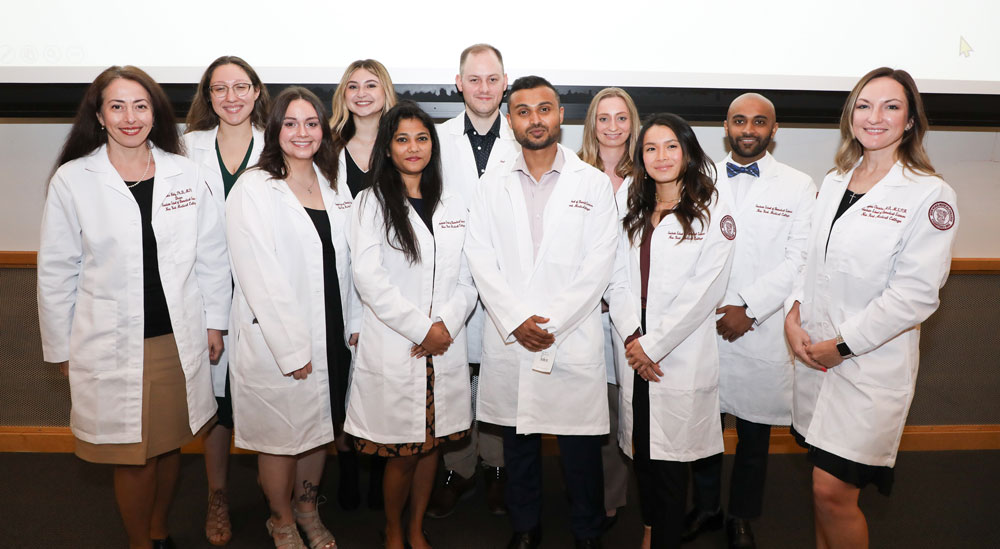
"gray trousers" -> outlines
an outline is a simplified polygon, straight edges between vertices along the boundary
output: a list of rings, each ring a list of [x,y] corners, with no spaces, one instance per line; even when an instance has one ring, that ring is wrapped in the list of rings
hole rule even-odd
[[[627,459],[619,447],[617,439],[619,410],[619,386],[608,383],[608,395],[610,418],[610,433],[606,436],[601,448],[604,478],[604,503],[606,510],[610,511],[625,506],[628,480],[628,474]]]

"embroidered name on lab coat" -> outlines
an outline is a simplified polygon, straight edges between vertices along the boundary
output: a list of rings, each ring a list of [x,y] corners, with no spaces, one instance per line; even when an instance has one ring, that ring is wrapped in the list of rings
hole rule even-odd
[[[166,211],[170,211],[197,205],[196,204],[196,199],[191,188],[169,192],[165,200],[162,205]]]
[[[589,211],[593,208],[593,204],[583,200],[571,200],[568,207],[582,209],[586,211]]]
[[[907,218],[907,209],[901,207],[874,205],[864,206],[861,211],[862,217],[885,220],[898,224]]]
[[[756,212],[780,217],[789,218],[793,212],[789,209],[781,208],[776,206],[772,206],[757,204],[755,204]]]
[[[667,234],[669,240],[680,240],[684,239],[684,231],[669,231]],[[695,241],[699,241],[704,240],[705,236],[705,232],[697,232],[692,234],[688,240]]]
[[[347,202],[344,202],[334,203],[338,210],[347,210],[351,208],[353,202],[351,201],[345,201]]]
[[[439,227],[446,229],[450,229],[463,228],[467,225],[465,220],[443,220],[439,222]]]

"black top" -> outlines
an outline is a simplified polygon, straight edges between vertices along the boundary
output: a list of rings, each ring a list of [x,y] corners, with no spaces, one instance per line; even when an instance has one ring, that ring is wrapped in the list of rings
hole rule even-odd
[[[217,139],[215,145],[215,149],[217,153],[217,157],[224,184],[224,191],[225,197],[227,197],[236,181],[239,177],[246,169],[250,158],[254,142],[252,137],[250,143],[242,162],[235,173],[230,173],[222,157]]]
[[[334,422],[338,425],[343,423],[346,415],[346,395],[351,356],[344,340],[345,333],[339,279],[336,267],[336,253],[332,241],[330,220],[325,210],[305,208],[319,235],[322,245],[325,305],[327,361],[332,411]]]
[[[861,199],[864,195],[864,193],[854,193],[851,191],[845,189],[845,192],[839,205],[833,221],[834,224],[850,207]]]
[[[433,227],[431,215],[425,210],[424,200],[420,198],[407,197],[411,205],[421,219],[425,224],[429,231],[433,234]]]
[[[346,181],[353,198],[368,186],[366,179],[367,172],[362,171],[355,161],[346,147],[344,147],[347,171],[347,176]]]
[[[150,178],[133,185],[134,182],[127,182],[140,210],[143,253],[144,317],[144,338],[150,338],[172,333],[172,327],[158,267],[157,245],[151,224],[154,178]]]
[[[466,112],[464,120],[464,132],[468,137],[470,143],[477,167],[477,173],[481,177],[486,169],[491,152],[496,140],[500,137],[500,115],[498,114],[491,128],[483,135],[479,134],[472,124],[471,120]]]

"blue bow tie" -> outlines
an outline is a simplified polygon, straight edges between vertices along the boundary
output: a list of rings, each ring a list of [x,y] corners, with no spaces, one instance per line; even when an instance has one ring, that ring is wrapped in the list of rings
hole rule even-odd
[[[745,167],[729,162],[727,162],[726,167],[727,175],[731,178],[736,176],[737,174],[742,173],[748,174],[755,177],[759,177],[760,173],[759,168],[756,162],[752,163]]]

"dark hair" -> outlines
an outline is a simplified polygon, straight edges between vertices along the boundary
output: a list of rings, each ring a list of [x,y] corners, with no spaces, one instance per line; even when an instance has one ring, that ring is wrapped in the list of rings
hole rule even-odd
[[[270,103],[270,97],[266,87],[252,67],[240,57],[234,56],[221,56],[211,63],[204,72],[198,86],[189,111],[186,118],[186,127],[185,132],[209,130],[219,125],[219,117],[212,107],[211,92],[211,79],[215,69],[222,66],[231,64],[237,66],[246,73],[254,89],[258,91],[259,95],[254,103],[251,115],[251,124],[262,131],[266,124],[268,107]]]
[[[372,151],[371,166],[367,176],[372,189],[371,193],[378,201],[382,208],[386,239],[390,246],[402,252],[411,264],[419,262],[419,246],[408,218],[408,207],[404,184],[398,170],[392,161],[390,154],[393,138],[402,120],[416,119],[425,126],[432,140],[431,158],[421,175],[420,188],[426,215],[431,217],[440,200],[443,187],[442,170],[440,160],[440,145],[433,120],[413,101],[401,101],[381,117],[377,135]]]
[[[559,103],[559,94],[552,84],[543,77],[530,75],[521,77],[514,81],[507,95],[508,109],[511,107],[510,101],[515,92],[527,89],[533,89],[541,87],[546,87],[552,90],[556,97],[557,107]]]
[[[273,101],[264,132],[264,145],[257,166],[271,175],[275,179],[287,179],[288,169],[279,141],[279,137],[286,112],[290,103],[300,99],[310,103],[315,110],[320,122],[322,136],[319,148],[313,157],[313,162],[330,183],[331,188],[337,189],[338,160],[333,144],[332,133],[327,123],[328,115],[321,101],[314,93],[303,87],[293,86],[283,89]]]
[[[646,132],[653,126],[665,126],[673,131],[681,146],[684,162],[679,178],[681,183],[680,200],[672,212],[678,218],[684,233],[683,240],[694,237],[693,221],[698,220],[704,229],[710,221],[709,206],[715,194],[715,167],[711,160],[703,151],[691,127],[683,118],[671,113],[652,114],[645,122],[638,135],[634,153],[633,182],[629,191],[627,212],[621,223],[631,242],[637,244],[642,241],[645,231],[656,205],[655,182],[648,176],[644,166],[643,145]]]
[[[182,155],[185,151],[176,126],[175,118],[170,100],[163,90],[147,73],[136,67],[128,66],[111,66],[99,74],[92,84],[88,87],[80,104],[68,137],[59,155],[56,167],[87,155],[108,142],[108,136],[96,117],[103,105],[105,89],[116,79],[123,78],[139,83],[149,94],[153,117],[153,125],[146,139],[160,149],[169,153]]]

